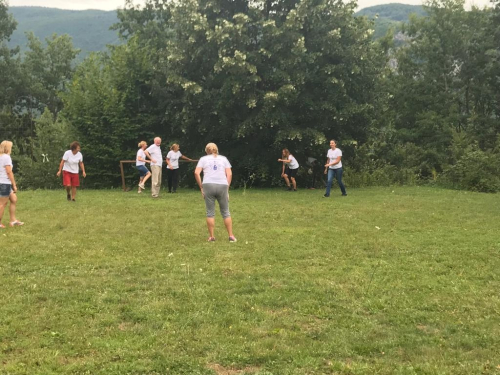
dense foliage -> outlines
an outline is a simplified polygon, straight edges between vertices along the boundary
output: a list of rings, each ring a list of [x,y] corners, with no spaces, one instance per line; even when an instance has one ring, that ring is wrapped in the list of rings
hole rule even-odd
[[[184,153],[195,158],[202,156],[205,143],[214,140],[233,163],[236,185],[273,185],[279,182],[280,165],[276,161],[283,147],[288,147],[303,166],[310,155],[323,161],[328,139],[336,138],[344,152],[345,178],[351,186],[428,182],[492,193],[500,189],[500,120],[500,6],[498,2],[490,9],[465,10],[462,0],[430,0],[424,7],[425,16],[412,15],[402,27],[395,44],[392,33],[374,41],[372,16],[355,16],[353,2],[310,0],[265,1],[187,0],[171,2],[148,0],[145,7],[139,8],[128,2],[118,13],[119,22],[114,26],[123,41],[120,45],[110,46],[107,52],[92,54],[79,64],[74,64],[77,53],[68,36],[52,36],[43,43],[32,34],[28,34],[27,52],[21,55],[17,49],[9,49],[6,43],[16,26],[3,1],[0,10],[1,66],[3,71],[0,95],[2,138],[13,138],[23,159],[20,172],[26,187],[52,187],[54,182],[44,183],[43,175],[51,175],[44,154],[55,160],[74,136],[81,141],[88,171],[87,186],[103,187],[119,185],[118,160],[134,158],[138,140],[162,136],[165,147],[174,141],[180,143]],[[40,140],[55,131],[63,135],[50,142]],[[302,168],[298,179],[304,183],[307,168]]]
[[[353,18],[353,6],[340,2],[281,4],[279,10],[268,9],[266,5],[242,1],[230,7],[223,3],[187,1],[166,4],[161,1],[151,1],[142,11],[131,7],[118,13],[121,21],[117,28],[128,44],[114,48],[107,59],[90,58],[80,66],[67,99],[66,113],[71,122],[81,131],[84,144],[98,144],[108,153],[96,152],[93,160],[101,170],[109,170],[116,166],[116,160],[130,157],[138,140],[145,136],[160,135],[165,141],[180,140],[185,151],[198,157],[207,141],[215,141],[234,163],[237,182],[252,178],[261,183],[270,183],[280,166],[276,161],[283,147],[289,147],[302,162],[310,155],[323,154],[327,139],[333,136],[346,140],[367,140],[367,130],[374,124],[377,83],[385,63],[385,55],[371,42],[370,25],[364,18]],[[105,84],[99,90],[91,90],[93,77]]]

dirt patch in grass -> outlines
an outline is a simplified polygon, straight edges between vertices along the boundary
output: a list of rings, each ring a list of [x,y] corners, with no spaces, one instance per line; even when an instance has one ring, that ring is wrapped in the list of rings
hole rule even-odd
[[[217,375],[235,375],[252,374],[257,373],[260,369],[260,368],[253,366],[248,366],[242,369],[237,369],[229,367],[225,367],[219,364],[209,364],[207,367],[212,370],[216,372]]]

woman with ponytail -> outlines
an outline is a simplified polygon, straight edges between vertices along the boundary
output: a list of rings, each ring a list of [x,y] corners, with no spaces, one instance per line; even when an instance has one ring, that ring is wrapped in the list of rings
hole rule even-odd
[[[136,166],[139,172],[140,176],[139,186],[138,193],[142,193],[142,190],[145,189],[145,182],[151,177],[151,173],[145,165],[149,162],[150,163],[151,161],[146,159],[146,155],[144,151],[147,147],[147,143],[145,141],[141,141],[138,145],[139,149],[137,153],[136,160]]]

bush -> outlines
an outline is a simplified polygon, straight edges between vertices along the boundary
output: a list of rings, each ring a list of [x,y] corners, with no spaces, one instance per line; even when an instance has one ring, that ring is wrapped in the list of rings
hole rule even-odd
[[[478,149],[474,149],[468,152],[464,152],[462,157],[453,165],[451,165],[443,172],[438,181],[443,186],[480,192],[496,192],[500,191],[500,156],[497,152],[491,151],[483,151]]]
[[[361,145],[357,150],[353,160],[345,163],[344,172],[344,178],[346,186],[354,187],[377,186],[387,186],[395,184],[404,185],[413,185],[417,183],[420,175],[417,162],[413,158],[422,151],[412,144],[400,145],[389,142],[389,140],[382,139],[374,142]]]
[[[36,138],[32,142],[32,156],[23,155],[15,158],[17,167],[16,181],[21,189],[40,189],[38,188],[51,189],[61,187],[61,180],[56,177],[57,170],[64,151],[68,150],[71,142],[73,141],[74,134],[70,125],[62,119],[55,119],[51,112],[46,110],[40,118],[36,121],[35,128]]]
[[[353,170],[345,167],[344,178],[346,186],[353,187],[380,186],[388,186],[396,184],[399,185],[412,185],[416,184],[418,180],[418,176],[415,170],[410,168],[399,168],[393,165],[382,163],[381,162],[377,168],[363,168],[360,170]]]

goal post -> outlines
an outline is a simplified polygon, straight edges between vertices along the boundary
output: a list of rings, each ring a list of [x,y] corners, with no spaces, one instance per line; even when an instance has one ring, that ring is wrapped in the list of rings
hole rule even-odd
[[[127,190],[125,179],[124,166],[124,164],[127,164],[136,163],[136,160],[120,160],[120,167],[122,183],[122,187],[124,192],[128,191]]]

